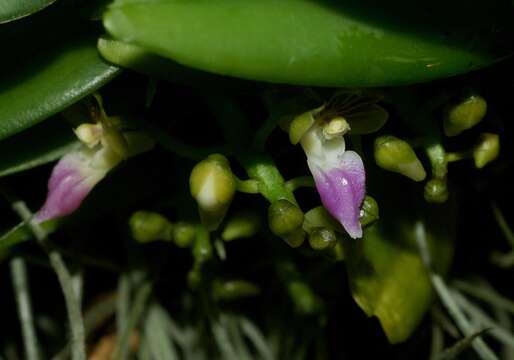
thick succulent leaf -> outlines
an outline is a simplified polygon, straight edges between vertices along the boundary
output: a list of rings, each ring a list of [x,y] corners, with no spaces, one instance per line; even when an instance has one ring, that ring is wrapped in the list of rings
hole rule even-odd
[[[174,60],[185,65],[220,74],[256,80],[304,85],[337,86],[378,86],[420,82],[467,72],[493,62],[511,51],[509,34],[512,25],[508,14],[513,10],[509,0],[496,0],[471,4],[466,0],[421,2],[368,0],[337,1],[333,0],[271,0],[251,1],[229,0],[207,1],[163,0],[119,0],[114,3],[104,15],[104,24],[109,33],[117,39],[141,46],[154,53]]]
[[[30,15],[43,9],[51,4],[57,0],[3,0],[0,3],[0,24],[12,21]]]
[[[0,144],[0,177],[23,171],[54,161],[58,159],[67,153],[75,149],[80,145],[73,133],[70,126],[60,119],[51,119],[51,121],[45,122],[3,141]]]
[[[0,139],[5,138],[32,126],[56,113],[97,89],[111,79],[119,70],[115,67],[104,62],[98,54],[96,48],[95,29],[91,27],[92,23],[74,17],[72,11],[66,12],[54,5],[52,8],[26,19],[3,26],[0,31],[3,47],[10,50],[3,53],[0,62],[3,70],[0,74]]]
[[[446,272],[452,256],[453,225],[454,215],[448,206],[441,206],[420,208],[420,196],[419,192],[405,196],[409,186],[396,187],[386,186],[388,194],[376,197],[380,207],[381,217],[379,221],[365,230],[363,238],[359,241],[349,240],[344,242],[348,273],[353,297],[368,316],[377,316],[388,339],[392,343],[404,342],[418,326],[433,300],[433,293],[427,269],[419,254],[419,249],[416,242],[416,227],[424,226],[435,269],[440,272]],[[418,203],[417,207],[404,199],[408,197]]]

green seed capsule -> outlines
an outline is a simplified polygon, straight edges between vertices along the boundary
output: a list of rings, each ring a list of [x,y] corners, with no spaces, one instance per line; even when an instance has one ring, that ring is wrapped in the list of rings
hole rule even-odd
[[[234,280],[228,281],[214,280],[212,286],[212,290],[214,299],[224,301],[231,301],[254,296],[258,295],[260,292],[260,288],[254,284],[248,281],[242,280]]]
[[[115,2],[104,15],[104,26],[114,38],[141,46],[158,55],[169,58],[188,66],[215,73],[256,80],[303,85],[336,86],[379,86],[421,82],[466,72],[488,64],[511,52],[509,41],[503,42],[501,36],[508,40],[511,33],[509,14],[512,10],[509,1],[494,0],[469,6],[465,0],[420,2],[416,3],[375,1],[363,3],[356,1],[268,0],[251,1],[231,0],[201,1],[131,0]],[[428,13],[438,15],[426,17]]]
[[[132,235],[136,241],[143,243],[159,240],[170,240],[173,227],[171,223],[163,216],[157,213],[145,211],[137,211],[130,217],[129,224]]]
[[[309,235],[309,243],[312,248],[317,251],[323,251],[328,250],[334,247],[337,242],[337,238],[335,232],[327,228],[315,228]]]
[[[405,141],[393,136],[381,136],[376,139],[374,145],[374,153],[376,164],[384,169],[404,175],[415,181],[421,181],[425,179],[426,173],[423,166],[410,145]]]
[[[446,180],[442,179],[434,178],[429,181],[425,184],[424,193],[425,200],[430,203],[443,203],[447,201],[449,195]]]
[[[487,103],[480,95],[472,95],[463,100],[459,101],[458,103],[451,105],[446,109],[443,124],[444,134],[449,137],[458,135],[465,130],[470,129],[481,121],[487,113]]]
[[[500,150],[500,140],[498,134],[484,133],[481,136],[480,141],[473,149],[473,156],[476,167],[480,169],[495,159],[496,159],[499,154]]]
[[[202,222],[209,230],[215,230],[222,221],[228,209],[236,190],[237,185],[236,180],[230,168],[229,161],[222,155],[218,154],[208,155],[208,157],[196,165],[193,169],[190,176],[190,190],[193,197],[197,201]]]
[[[375,199],[370,196],[366,196],[361,207],[360,222],[362,226],[366,226],[371,224],[375,222],[375,221],[379,219],[379,207]]]

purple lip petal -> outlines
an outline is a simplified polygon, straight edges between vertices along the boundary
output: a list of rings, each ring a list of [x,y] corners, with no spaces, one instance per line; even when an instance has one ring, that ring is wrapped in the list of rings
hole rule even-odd
[[[62,158],[54,168],[50,177],[48,184],[48,192],[46,200],[43,206],[35,216],[36,222],[42,222],[47,220],[64,216],[70,214],[78,208],[84,199],[96,184],[105,176],[106,172],[93,169],[88,166],[87,160],[82,157],[80,153],[70,153]]]
[[[339,221],[352,238],[358,238],[362,237],[362,228],[359,221],[360,209],[365,193],[365,172],[363,163],[359,155],[353,151],[346,151],[341,157],[341,162],[339,167],[325,169],[310,161],[308,163],[315,180],[316,187],[320,195],[323,206]]]

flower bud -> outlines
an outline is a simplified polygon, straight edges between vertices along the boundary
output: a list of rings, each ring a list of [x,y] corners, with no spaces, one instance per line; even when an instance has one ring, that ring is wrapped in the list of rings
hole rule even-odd
[[[243,298],[255,296],[260,293],[260,288],[254,284],[248,281],[240,280],[222,281],[218,279],[213,281],[212,288],[213,295],[214,299],[224,301],[230,301],[237,300]]]
[[[319,298],[306,283],[300,280],[293,280],[287,285],[288,292],[294,304],[296,311],[301,314],[306,315],[312,315],[318,313],[322,308],[322,304]]]
[[[425,200],[430,203],[443,203],[447,201],[449,195],[448,192],[447,183],[445,179],[434,178],[430,180],[425,184],[424,193]]]
[[[174,224],[172,232],[172,238],[174,242],[178,247],[183,248],[188,247],[192,245],[196,235],[196,231],[193,225],[183,222],[179,222]]]
[[[260,220],[257,214],[250,212],[244,212],[236,215],[228,220],[224,229],[221,236],[224,241],[231,241],[236,239],[245,238],[251,237],[257,233],[260,227]]]
[[[458,135],[465,130],[474,126],[480,122],[486,114],[487,110],[487,103],[484,98],[478,95],[472,95],[455,104],[448,106],[445,112],[443,122],[443,127],[445,135],[450,137]]]
[[[337,242],[337,238],[335,232],[327,228],[318,227],[314,229],[309,235],[309,243],[312,248],[317,251],[322,251],[330,249],[335,246]]]
[[[374,222],[379,219],[379,208],[377,203],[373,197],[369,196],[365,196],[363,203],[361,207],[360,218],[360,222],[362,226],[366,226]]]
[[[305,236],[305,233],[302,228],[304,218],[304,214],[298,206],[284,199],[281,199],[271,204],[268,210],[268,218],[269,226],[273,234],[282,237],[291,247],[297,247],[302,244]]]
[[[393,136],[381,136],[376,139],[374,145],[374,153],[376,164],[384,169],[404,175],[415,181],[421,181],[425,179],[426,173],[423,166],[410,145],[405,141]]]
[[[145,243],[160,240],[170,240],[171,238],[172,224],[163,216],[155,212],[141,211],[137,211],[130,217],[129,224],[133,238],[138,242]]]
[[[190,176],[190,190],[192,195],[198,203],[201,221],[209,230],[215,230],[222,221],[227,211],[236,190],[236,180],[230,168],[229,161],[222,155],[218,154],[208,155],[208,157],[196,165],[193,169]]]
[[[490,162],[497,158],[499,154],[500,148],[500,142],[498,134],[487,133],[483,133],[481,136],[480,141],[473,149],[473,156],[476,168],[482,168]]]

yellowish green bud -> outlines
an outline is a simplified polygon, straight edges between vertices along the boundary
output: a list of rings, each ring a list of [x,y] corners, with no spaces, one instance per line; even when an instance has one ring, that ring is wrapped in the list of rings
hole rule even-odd
[[[487,111],[487,103],[484,98],[478,95],[471,95],[457,103],[448,106],[445,112],[443,123],[444,132],[446,136],[455,136],[479,123],[484,117]]]
[[[362,226],[366,226],[371,224],[375,222],[375,221],[379,219],[379,207],[375,199],[370,196],[366,196],[361,207],[360,218],[360,222]]]
[[[498,157],[500,150],[500,140],[498,134],[487,133],[483,133],[480,138],[480,142],[473,148],[473,156],[476,168],[482,168],[490,162],[494,160]]]
[[[312,290],[306,283],[300,280],[293,280],[288,284],[287,288],[290,296],[295,306],[295,309],[298,313],[306,315],[311,315],[319,312],[322,308],[321,301]]]
[[[130,217],[129,224],[133,238],[139,242],[144,243],[160,240],[170,240],[173,227],[171,223],[163,216],[157,213],[145,211],[137,211]]]
[[[299,247],[303,242],[305,237],[305,233],[302,227],[304,215],[300,208],[296,205],[285,199],[281,199],[271,204],[268,210],[268,218],[269,226],[273,234],[282,237],[291,247]]]
[[[375,139],[374,148],[374,154],[377,165],[384,169],[404,175],[415,181],[421,181],[425,179],[426,175],[425,169],[412,148],[406,141],[393,136],[382,136]]]
[[[231,241],[236,239],[245,238],[251,237],[257,233],[260,227],[260,221],[259,217],[256,213],[250,212],[245,212],[237,214],[228,220],[224,229],[221,236],[224,241]]]
[[[194,226],[188,223],[182,222],[177,222],[173,227],[172,234],[172,238],[174,242],[178,247],[183,248],[188,247],[192,245],[196,235],[196,230]]]
[[[434,178],[429,181],[425,184],[424,193],[425,200],[430,203],[443,203],[447,201],[449,195],[447,185],[447,183],[445,179]]]
[[[208,155],[208,157],[196,165],[193,169],[190,176],[190,190],[192,195],[198,203],[199,210],[202,223],[211,231],[216,229],[222,221],[228,209],[236,190],[237,182],[230,168],[229,161],[222,155],[218,154]]]
[[[228,281],[214,280],[212,286],[212,290],[214,299],[222,301],[231,301],[254,296],[258,295],[260,292],[260,288],[256,285],[248,281],[242,280],[232,280]]]
[[[317,251],[323,251],[328,250],[332,248],[336,245],[337,241],[336,233],[332,230],[325,228],[320,227],[313,230],[309,235],[309,243],[312,248]]]

